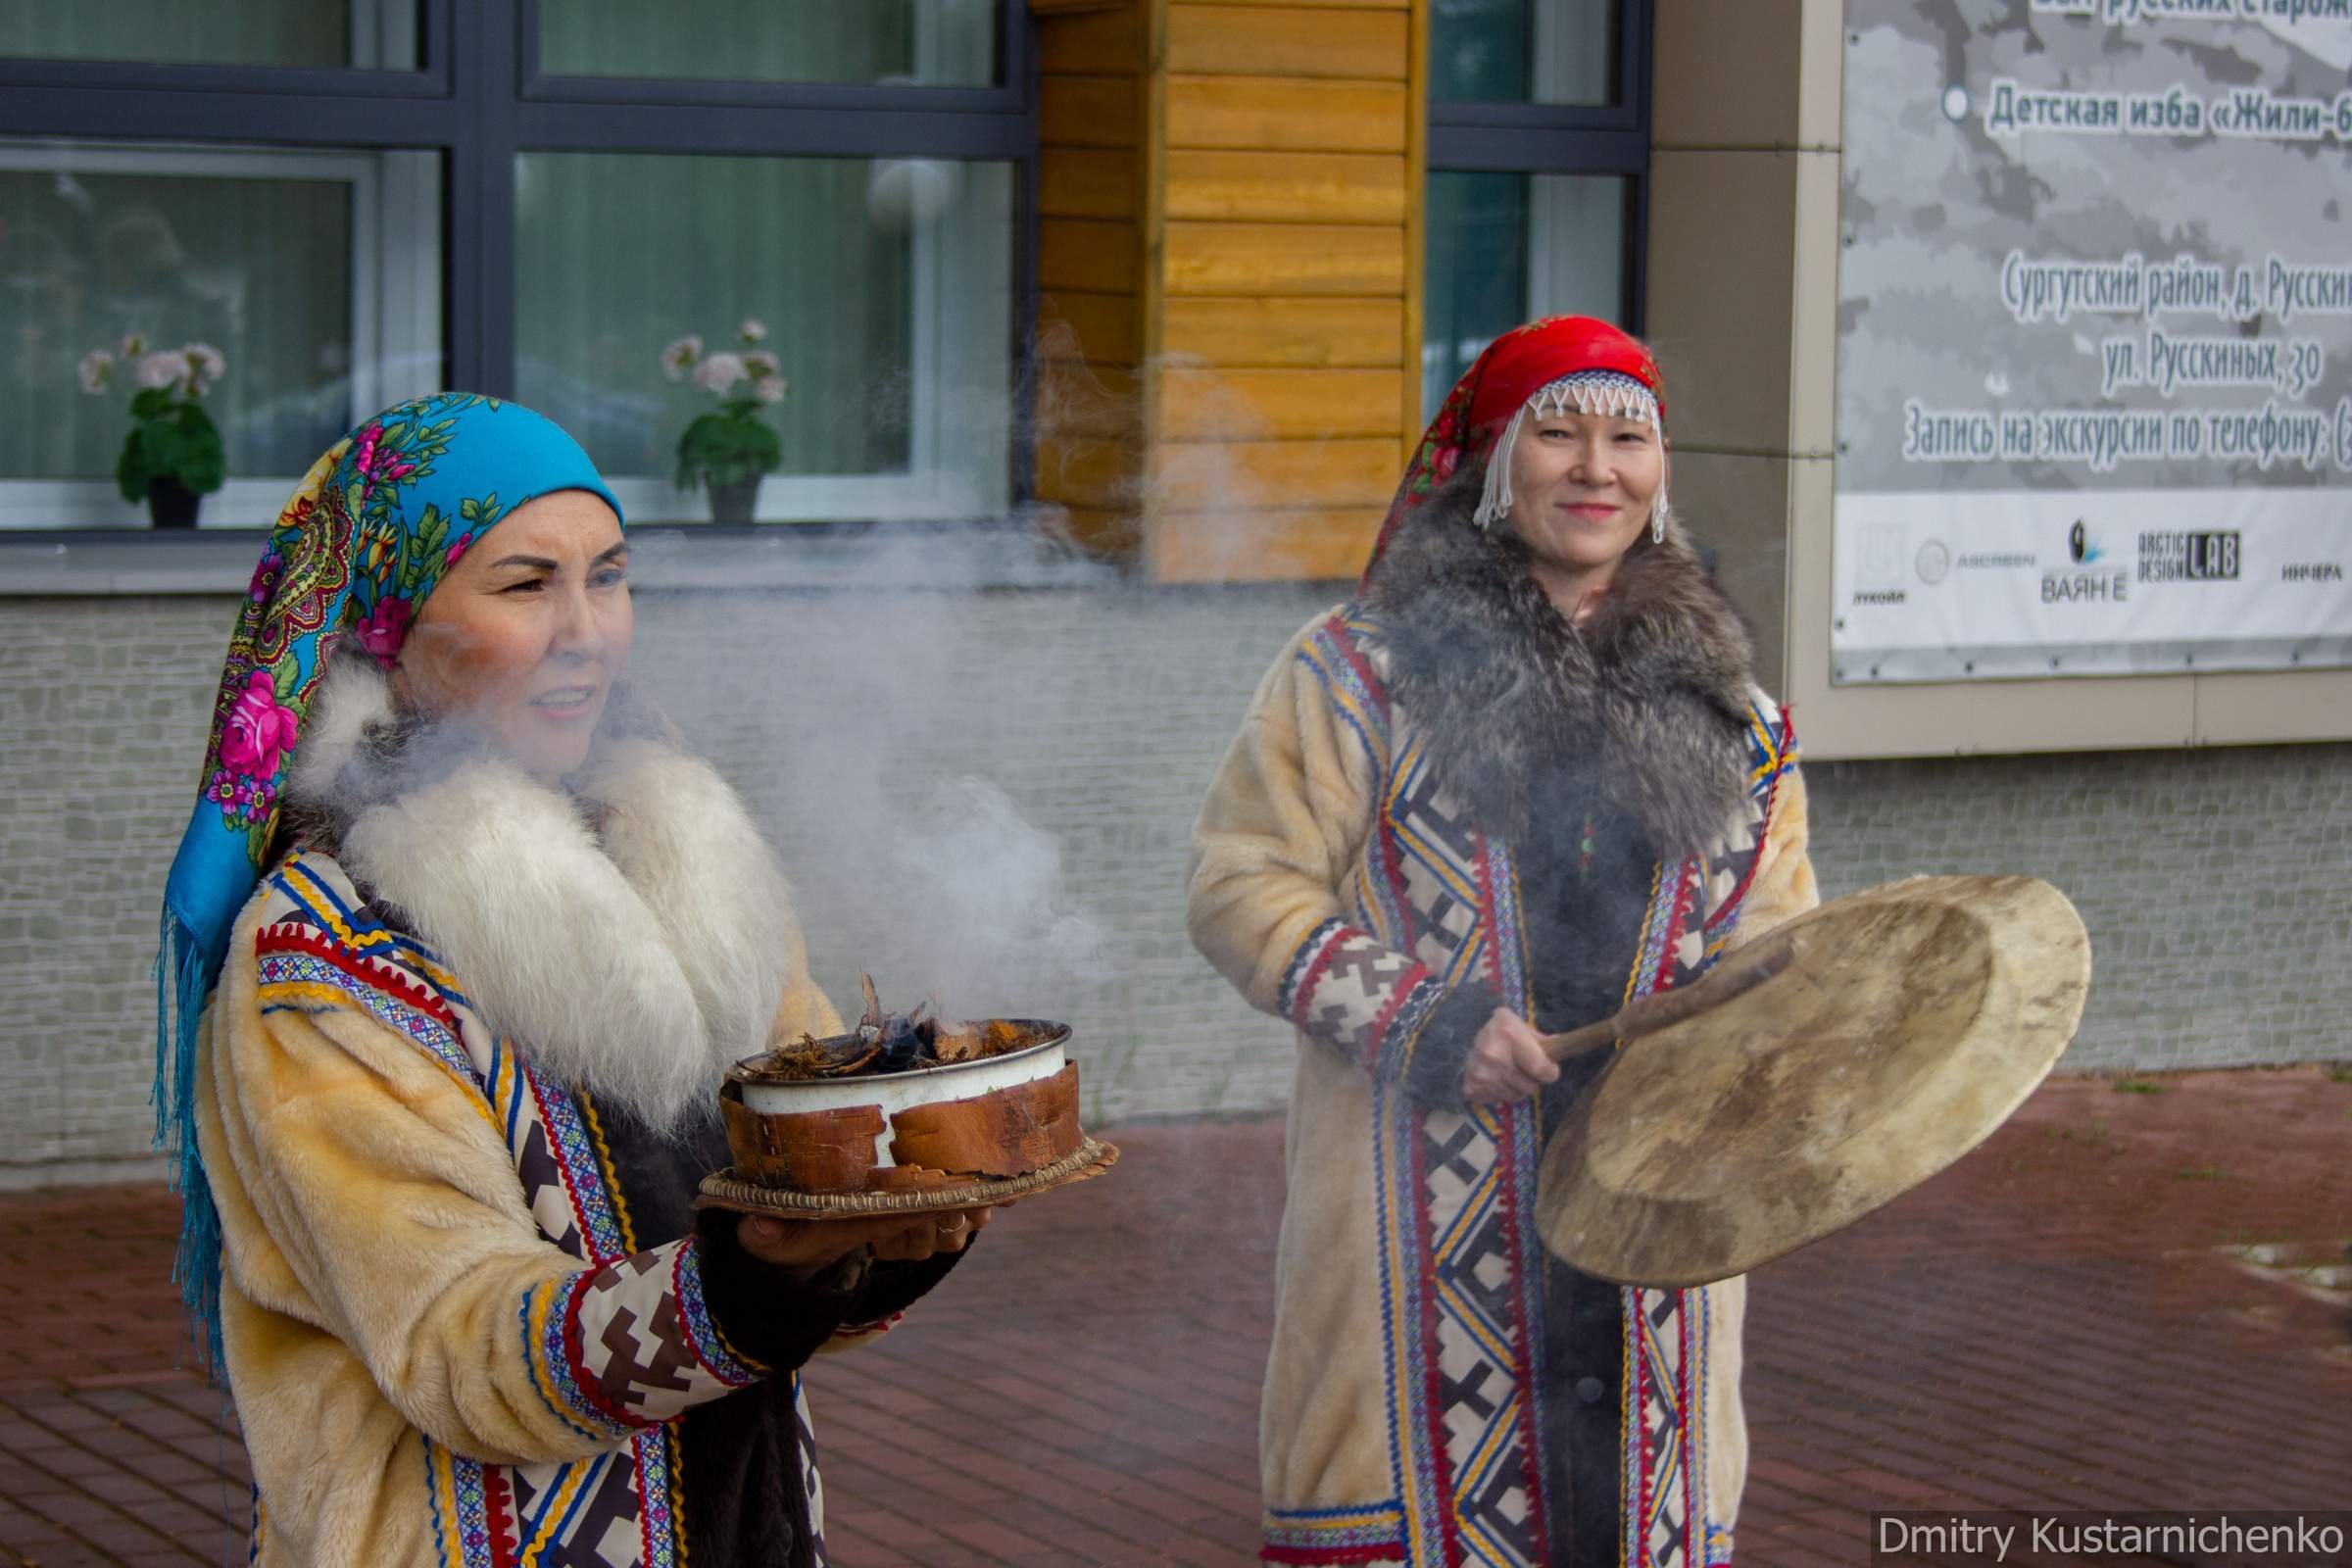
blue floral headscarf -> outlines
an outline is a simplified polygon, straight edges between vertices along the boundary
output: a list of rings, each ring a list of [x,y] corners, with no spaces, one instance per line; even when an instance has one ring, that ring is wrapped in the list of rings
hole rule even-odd
[[[564,489],[588,490],[621,513],[585,452],[559,425],[524,408],[472,394],[443,393],[394,406],[356,428],[316,463],[279,515],[240,609],[216,702],[199,796],[167,880],[158,963],[157,1142],[175,1154],[183,1210],[177,1275],[208,1365],[220,1368],[220,1227],[200,1160],[195,1122],[195,1046],[199,1016],[218,980],[231,928],[266,869],[278,818],[279,794],[334,643],[351,636],[387,667],[394,663],[416,613],[470,545],[525,502]]]

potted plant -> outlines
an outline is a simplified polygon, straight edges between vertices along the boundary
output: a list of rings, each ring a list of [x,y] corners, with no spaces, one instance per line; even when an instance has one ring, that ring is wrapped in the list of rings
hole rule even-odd
[[[782,465],[778,434],[760,416],[761,407],[781,402],[788,387],[775,355],[757,346],[768,335],[764,324],[753,318],[740,324],[738,349],[706,353],[703,338],[691,335],[675,340],[662,351],[662,364],[670,381],[691,378],[695,386],[718,399],[718,406],[696,416],[680,435],[675,484],[680,491],[702,486],[709,492],[713,522],[746,525],[753,519],[760,481]]]
[[[150,352],[141,335],[124,337],[117,351],[94,350],[78,364],[79,386],[89,395],[105,395],[120,372],[137,385],[128,410],[132,423],[115,466],[119,491],[126,502],[146,501],[152,525],[158,528],[194,528],[201,497],[221,487],[226,460],[220,432],[200,399],[226,372],[223,355],[210,344],[191,343],[174,350]]]

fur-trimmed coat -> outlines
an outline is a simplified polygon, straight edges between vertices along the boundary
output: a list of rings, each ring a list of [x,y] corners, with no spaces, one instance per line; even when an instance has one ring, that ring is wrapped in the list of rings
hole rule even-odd
[[[1694,1291],[1617,1290],[1548,1261],[1531,1228],[1541,1152],[1577,1086],[1515,1104],[1465,1109],[1458,1092],[1473,1034],[1498,1004],[1558,1032],[1698,974],[1721,953],[1818,902],[1806,855],[1802,789],[1785,714],[1751,683],[1747,637],[1681,534],[1636,544],[1595,614],[1572,628],[1530,578],[1521,542],[1472,526],[1475,465],[1403,521],[1359,597],[1303,627],[1266,674],[1196,825],[1189,915],[1194,942],[1250,1000],[1298,1029],[1274,1337],[1260,1419],[1267,1560],[1292,1563],[1691,1568],[1727,1560],[1746,1460],[1739,1378],[1742,1280]]]
[[[257,1484],[255,1561],[305,1568],[557,1562],[605,1568],[697,1560],[808,1568],[823,1563],[822,1505],[797,1368],[817,1348],[876,1332],[942,1274],[945,1265],[843,1265],[807,1283],[749,1257],[717,1219],[697,1228],[688,1208],[697,1177],[725,1159],[714,1117],[698,1119],[724,1061],[761,1049],[771,1026],[834,1033],[838,1017],[809,980],[783,880],[737,798],[704,763],[650,733],[606,744],[566,794],[466,747],[423,763],[366,660],[343,658],[331,672],[288,788],[296,846],[264,880],[238,921],[205,1027],[199,1070],[201,1150],[223,1228],[224,1354]],[[691,1057],[664,1078],[644,1064]]]

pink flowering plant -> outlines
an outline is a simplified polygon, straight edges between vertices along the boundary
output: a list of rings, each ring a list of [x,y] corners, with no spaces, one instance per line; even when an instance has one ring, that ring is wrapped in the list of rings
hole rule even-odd
[[[761,416],[762,409],[780,402],[789,388],[775,355],[760,347],[768,330],[759,318],[748,318],[739,325],[735,348],[707,353],[703,338],[692,334],[675,340],[662,351],[661,362],[666,377],[673,382],[687,380],[718,401],[717,407],[695,417],[680,436],[675,483],[678,489],[734,485],[756,480],[781,466],[782,455],[777,433]]]
[[[116,463],[119,493],[128,502],[146,500],[151,480],[174,482],[194,496],[218,491],[224,479],[225,454],[219,430],[200,400],[226,372],[225,358],[210,344],[192,343],[173,350],[151,351],[142,335],[125,336],[115,351],[95,350],[81,358],[76,375],[85,394],[105,396],[120,379],[136,385],[127,411],[133,423]]]

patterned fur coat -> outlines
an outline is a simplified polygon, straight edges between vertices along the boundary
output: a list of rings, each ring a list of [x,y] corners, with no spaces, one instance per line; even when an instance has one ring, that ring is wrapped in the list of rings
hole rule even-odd
[[[1472,1034],[1497,1004],[1557,1031],[1695,976],[1727,949],[1818,902],[1806,855],[1802,790],[1786,716],[1750,681],[1747,638],[1680,533],[1635,546],[1595,617],[1572,629],[1528,577],[1524,546],[1470,525],[1475,465],[1407,517],[1356,601],[1314,619],[1270,669],[1206,799],[1196,830],[1189,919],[1196,944],[1253,1004],[1294,1023],[1300,1041],[1287,1141],[1288,1201],[1279,1239],[1277,1319],[1260,1421],[1267,1560],[1279,1563],[1692,1568],[1726,1561],[1746,1463],[1739,1380],[1743,1281],[1691,1291],[1618,1290],[1551,1264],[1531,1228],[1547,1103],[1464,1108],[1457,1092]],[[1605,1367],[1561,1364],[1597,1336],[1612,1353]]]
[[[568,799],[482,757],[404,777],[384,680],[363,660],[345,660],[330,675],[288,805],[305,842],[265,879],[241,916],[204,1031],[199,1135],[223,1227],[225,1360],[257,1481],[256,1562],[313,1568],[535,1563],[589,1568],[707,1561],[809,1568],[823,1562],[821,1498],[797,1369],[817,1348],[877,1331],[945,1270],[940,1264],[840,1267],[809,1284],[748,1257],[723,1222],[693,1232],[692,1183],[725,1155],[712,1130],[663,1134],[535,1065],[531,1038],[597,1027],[659,1051],[658,1031],[711,1029],[714,1055],[779,1022],[827,1034],[839,1020],[806,974],[800,936],[768,853],[732,791],[699,760],[643,735],[606,748]],[[308,801],[369,755],[397,787]]]

